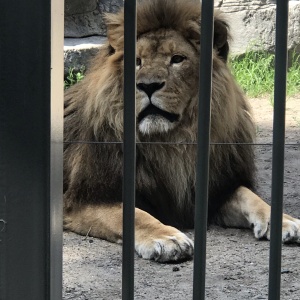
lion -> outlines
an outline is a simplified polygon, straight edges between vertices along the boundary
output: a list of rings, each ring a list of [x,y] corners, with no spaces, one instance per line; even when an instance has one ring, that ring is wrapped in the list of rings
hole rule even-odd
[[[197,119],[200,43],[200,1],[174,0],[139,1],[137,9],[136,110],[136,133],[137,137],[136,172],[135,249],[140,257],[161,262],[169,262],[191,259],[193,255],[193,242],[182,230],[194,227]],[[64,229],[83,235],[88,235],[117,243],[122,243],[122,180],[123,154],[122,150],[123,132],[123,49],[124,13],[122,9],[119,13],[106,15],[108,40],[91,64],[91,68],[82,81],[65,92],[64,197]],[[255,131],[250,108],[243,93],[233,77],[227,63],[229,48],[229,27],[221,13],[216,12],[214,19],[214,35],[211,106],[210,159],[208,213],[208,222],[228,227],[252,228],[256,239],[270,238],[270,206],[255,194],[255,169],[253,144]],[[300,242],[300,221],[284,213],[282,242]]]

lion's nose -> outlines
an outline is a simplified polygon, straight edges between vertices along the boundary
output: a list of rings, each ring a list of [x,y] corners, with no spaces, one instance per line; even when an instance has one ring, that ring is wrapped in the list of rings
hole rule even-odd
[[[165,84],[165,82],[154,82],[152,83],[147,84],[145,83],[138,83],[137,86],[138,89],[145,92],[149,98],[150,99],[153,93],[163,88]]]

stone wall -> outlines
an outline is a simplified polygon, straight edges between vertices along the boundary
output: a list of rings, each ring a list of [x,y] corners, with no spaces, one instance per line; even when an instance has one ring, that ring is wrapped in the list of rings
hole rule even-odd
[[[95,35],[106,35],[106,28],[104,22],[103,17],[106,12],[116,12],[123,4],[123,0],[65,0],[65,37],[74,38],[87,37]]]
[[[103,41],[103,38],[106,34],[106,30],[103,17],[106,12],[116,12],[123,4],[123,0],[65,0],[65,72],[71,67],[75,67],[76,70],[85,65],[90,56],[94,56]],[[275,24],[276,6],[273,0],[215,0],[215,7],[221,9],[225,14],[230,25],[232,37],[231,46],[231,54],[236,55],[244,54],[246,50],[264,50],[273,52],[275,44]],[[300,52],[300,0],[295,1],[289,1],[289,26],[288,49]]]
[[[264,50],[273,52],[275,48],[275,28],[276,6],[272,1],[267,1],[231,0],[225,0],[221,1],[218,1],[218,6],[227,16],[230,26],[233,39],[231,45],[231,52],[234,54],[242,54],[249,49],[258,50]],[[300,1],[289,1],[289,18],[288,41],[288,48],[290,51],[295,49],[300,52]]]

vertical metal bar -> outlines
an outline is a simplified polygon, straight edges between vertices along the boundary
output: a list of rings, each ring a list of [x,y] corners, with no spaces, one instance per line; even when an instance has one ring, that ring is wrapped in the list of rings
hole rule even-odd
[[[63,79],[64,58],[63,56],[64,34],[64,1],[58,0],[51,0],[51,134],[50,173],[50,249],[50,300],[62,299],[62,249],[63,245],[62,240],[63,216],[63,166],[63,100],[64,96]]]
[[[134,299],[134,249],[135,201],[135,189],[136,149],[136,127],[135,106],[136,78],[135,74],[136,70],[136,0],[125,0],[124,5],[124,92],[124,160],[123,164],[124,168],[123,177],[123,253],[122,276],[122,299],[127,300]]]
[[[16,5],[12,2],[2,2],[0,14],[0,63],[1,67],[0,78],[0,196],[0,299],[18,300],[47,299],[61,299],[61,259],[61,213],[56,205],[61,199],[61,181],[62,155],[60,151],[62,144],[62,94],[63,90],[62,79],[62,62],[57,66],[51,53],[51,49],[57,53],[56,40],[51,38],[51,33],[57,34],[51,26],[51,7],[55,8],[55,4],[49,0],[44,1],[32,0],[23,0]],[[57,58],[60,61],[64,55],[62,46]],[[51,98],[56,98],[56,106],[51,107]],[[51,79],[61,81],[51,87]],[[63,13],[61,3],[59,13],[62,19]],[[55,129],[51,130],[51,122],[55,122]],[[51,170],[51,162],[57,163]],[[54,93],[56,87],[61,90]],[[53,278],[58,274],[58,280]],[[55,197],[52,203],[51,197]]]
[[[269,280],[269,300],[275,300],[280,299],[281,263],[282,233],[282,215],[284,171],[284,159],[285,137],[285,107],[286,89],[287,55],[287,43],[288,21],[288,5],[289,1],[283,0],[277,0],[276,17],[276,32],[275,67],[274,111],[273,136],[272,182],[272,187],[271,226],[270,257]]]
[[[213,29],[214,27],[213,15],[214,7],[214,2],[209,0],[202,0],[201,25],[201,37],[200,41],[201,47],[200,63],[199,92],[198,117],[198,135],[197,158],[196,198],[195,207],[195,244],[194,267],[193,292],[193,300],[200,300],[205,299],[205,281],[206,259],[206,243],[207,221],[208,196],[209,156],[210,128],[210,105],[212,82],[211,74],[212,66]]]

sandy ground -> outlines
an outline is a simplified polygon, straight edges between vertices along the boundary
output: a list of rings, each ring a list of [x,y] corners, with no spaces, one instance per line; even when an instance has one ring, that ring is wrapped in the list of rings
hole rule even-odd
[[[269,241],[257,241],[249,230],[227,229],[213,226],[208,230],[207,245],[207,259],[206,298],[214,300],[219,299],[243,300],[252,299],[267,299],[268,285]],[[121,246],[89,237],[84,237],[71,233],[64,233],[64,276],[63,299],[110,300],[121,299],[121,263],[122,251]],[[179,264],[160,264],[135,257],[135,299],[176,299],[181,300],[192,299],[192,292],[193,260]],[[286,145],[284,203],[284,211],[300,219],[300,94],[287,100],[286,137],[286,143],[298,143],[298,145]],[[300,245],[284,245],[282,251],[282,281],[281,300],[300,300]],[[257,143],[272,143],[272,122],[273,108],[268,98],[251,99],[257,126]],[[268,145],[256,145],[258,176],[258,193],[269,202],[271,193],[271,160],[272,148]],[[192,231],[189,235],[193,237]]]

